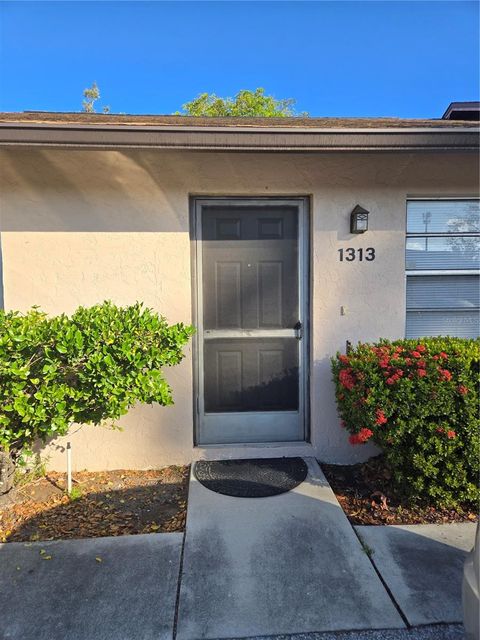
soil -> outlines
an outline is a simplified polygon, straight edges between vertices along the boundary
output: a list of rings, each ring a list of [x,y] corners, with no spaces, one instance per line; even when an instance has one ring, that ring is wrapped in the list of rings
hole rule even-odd
[[[456,509],[442,509],[429,505],[415,505],[409,504],[396,495],[392,487],[391,474],[380,456],[363,463],[348,466],[321,464],[322,469],[349,521],[355,525],[387,525],[410,524],[439,524],[455,522],[477,522],[478,516],[470,505],[465,505],[461,508]]]
[[[183,531],[185,526],[189,467],[170,466],[159,470],[145,471],[120,470],[104,472],[78,472],[73,474],[73,489],[70,497],[66,493],[66,474],[52,473],[22,486],[18,486],[0,499],[0,542],[10,542],[63,539]]]

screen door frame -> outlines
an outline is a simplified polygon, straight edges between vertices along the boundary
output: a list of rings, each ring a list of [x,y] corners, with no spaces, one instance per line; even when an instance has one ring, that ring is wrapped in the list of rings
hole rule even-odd
[[[309,217],[310,199],[306,196],[279,197],[219,196],[192,196],[190,200],[190,223],[192,246],[192,285],[193,321],[196,328],[196,333],[193,340],[193,379],[194,446],[219,446],[273,444],[308,441],[309,429],[309,402],[310,328],[310,221]],[[204,434],[204,361],[203,352],[204,338],[203,315],[203,293],[202,208],[217,205],[238,207],[295,207],[298,212],[298,275],[299,319],[302,324],[302,338],[299,344],[299,424],[298,437],[279,440],[230,440],[215,443]],[[253,416],[257,419],[263,413],[265,419],[272,418],[272,412],[243,412],[244,417]],[[228,419],[229,414],[217,414]]]

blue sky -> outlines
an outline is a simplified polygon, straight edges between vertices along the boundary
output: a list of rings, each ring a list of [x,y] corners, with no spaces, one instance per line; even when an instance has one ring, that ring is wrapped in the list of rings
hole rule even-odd
[[[95,80],[101,89],[102,103],[110,105],[113,112],[140,113],[172,113],[201,92],[214,92],[221,96],[232,95],[240,89],[262,87],[279,98],[296,97],[298,110],[318,116],[365,116],[440,117],[451,100],[479,100],[479,10],[477,2],[448,1],[378,2],[68,2],[1,2],[1,66],[0,111],[43,110],[80,111],[83,89]]]

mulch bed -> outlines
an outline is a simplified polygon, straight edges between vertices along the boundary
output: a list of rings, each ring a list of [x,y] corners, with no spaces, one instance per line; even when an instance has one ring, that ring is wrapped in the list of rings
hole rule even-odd
[[[478,515],[469,504],[460,509],[441,509],[428,505],[410,505],[396,496],[391,484],[391,475],[380,456],[363,463],[348,466],[321,464],[322,469],[349,521],[356,525],[432,524],[439,524],[455,522],[474,522],[478,520]]]
[[[73,474],[73,489],[71,498],[66,493],[66,474],[49,473],[44,477],[14,489],[0,500],[0,542],[48,540],[183,531],[185,526],[189,467],[170,466],[159,470],[145,471],[120,470],[104,472],[78,472]]]

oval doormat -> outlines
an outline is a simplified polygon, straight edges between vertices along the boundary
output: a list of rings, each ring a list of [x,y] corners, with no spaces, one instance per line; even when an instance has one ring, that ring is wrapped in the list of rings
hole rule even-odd
[[[294,458],[250,459],[215,461],[200,461],[195,463],[194,474],[198,481],[207,488],[215,492],[229,496],[250,498],[274,496],[291,490],[305,480],[308,472],[307,466],[302,458],[296,457]]]

